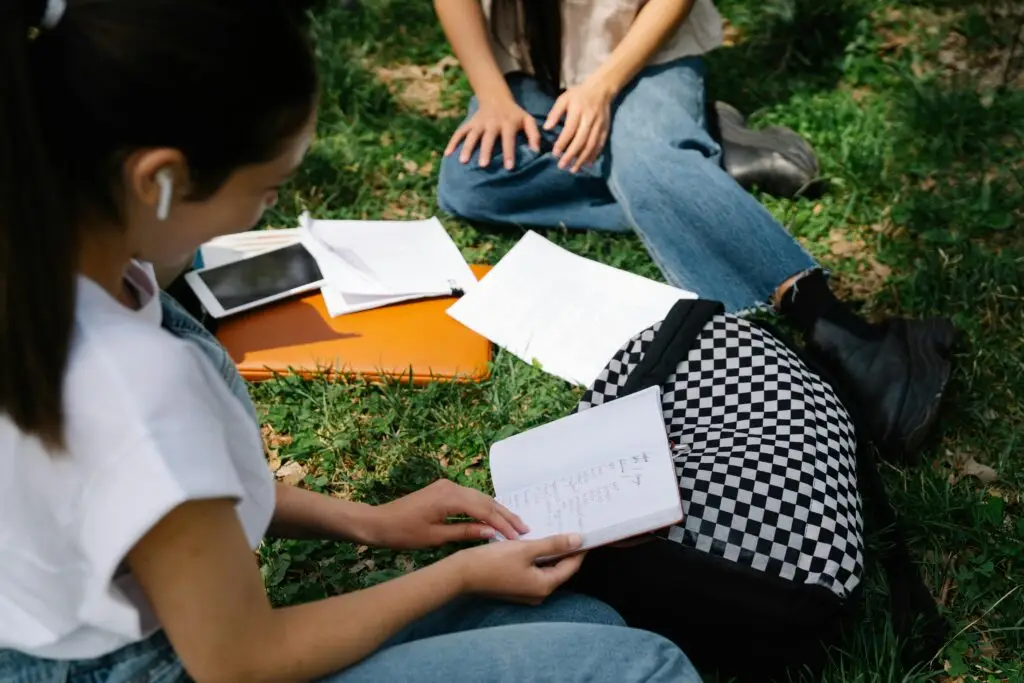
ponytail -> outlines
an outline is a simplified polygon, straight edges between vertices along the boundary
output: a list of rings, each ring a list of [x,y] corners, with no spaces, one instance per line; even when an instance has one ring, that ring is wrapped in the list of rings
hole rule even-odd
[[[215,193],[237,168],[272,161],[310,118],[318,88],[314,57],[306,35],[303,9],[309,0],[0,0],[0,410],[26,434],[38,436],[55,451],[64,446],[62,390],[73,336],[79,246],[87,215],[104,230],[124,225],[123,161],[135,150],[158,148],[178,149],[188,162],[192,193],[188,201],[202,201]]]
[[[42,127],[35,89],[46,86],[33,80],[32,55],[36,40],[47,40],[34,28],[44,13],[46,3],[23,0],[4,0],[0,15],[0,412],[6,413],[24,433],[36,435],[52,448],[63,447],[63,417],[62,388],[73,324],[75,289],[76,236],[66,203],[65,185],[56,173]]]

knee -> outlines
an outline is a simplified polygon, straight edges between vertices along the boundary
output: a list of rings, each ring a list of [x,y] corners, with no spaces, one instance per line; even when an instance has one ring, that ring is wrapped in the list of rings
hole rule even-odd
[[[633,641],[631,649],[637,665],[645,669],[635,680],[681,683],[701,683],[702,678],[685,653],[675,644],[662,636],[644,630],[629,629],[629,639]]]
[[[545,616],[547,621],[570,623],[583,623],[616,626],[624,626],[625,622],[616,610],[600,600],[591,597],[569,592],[560,592],[551,597],[546,603],[545,608],[548,612]]]
[[[454,155],[443,158],[440,166],[437,193],[438,206],[447,213],[458,216],[466,216],[465,212],[472,194],[472,183],[467,168]]]
[[[490,221],[495,219],[495,214],[503,204],[500,185],[492,181],[491,174],[503,172],[495,169],[483,169],[478,166],[475,158],[464,164],[454,155],[443,158],[440,166],[437,195],[438,204],[441,210],[451,215],[470,220]]]

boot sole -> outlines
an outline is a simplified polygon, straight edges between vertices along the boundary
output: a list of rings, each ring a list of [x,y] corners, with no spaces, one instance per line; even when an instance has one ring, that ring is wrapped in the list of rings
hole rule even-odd
[[[900,438],[890,433],[884,441],[889,449],[894,450],[904,458],[910,458],[918,452],[934,427],[944,393],[949,381],[952,369],[951,356],[957,342],[957,330],[948,319],[934,318],[923,321],[910,323],[902,321],[905,332],[905,343],[913,374],[902,403],[898,425],[911,425],[908,430],[899,429],[903,433]],[[912,413],[906,411],[908,406],[922,406]]]

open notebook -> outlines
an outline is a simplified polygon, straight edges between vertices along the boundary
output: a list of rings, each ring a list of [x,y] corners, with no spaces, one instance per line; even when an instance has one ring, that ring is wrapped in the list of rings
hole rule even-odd
[[[672,455],[663,423],[660,387],[654,387],[561,419],[495,443],[490,450],[491,476],[497,500],[521,517],[531,530],[523,538],[532,539],[565,533],[581,533],[584,549],[604,545],[680,523],[683,514]]]

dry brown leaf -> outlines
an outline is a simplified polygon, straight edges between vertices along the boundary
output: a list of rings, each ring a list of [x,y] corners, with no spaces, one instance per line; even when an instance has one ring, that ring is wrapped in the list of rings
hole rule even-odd
[[[305,469],[302,464],[295,461],[291,461],[280,466],[275,473],[276,477],[289,485],[296,485],[302,481],[306,475]]]
[[[733,47],[741,43],[743,39],[742,31],[727,19],[723,19],[722,29],[723,33],[723,47]]]
[[[277,448],[289,445],[293,442],[293,438],[288,435],[278,433],[272,425],[266,424],[261,427],[261,432],[265,445],[270,448]]]
[[[268,466],[271,472],[276,472],[282,467],[282,463],[276,450],[265,452]]]
[[[828,239],[831,253],[836,256],[846,257],[858,255],[863,255],[866,250],[866,244],[863,239],[858,238],[851,240],[845,231],[837,228],[831,230]]]
[[[984,484],[988,485],[994,483],[998,478],[998,473],[994,468],[977,462],[972,454],[958,452],[956,453],[946,450],[946,462],[953,468],[948,478],[949,485],[954,485],[965,477],[974,477]]]
[[[372,571],[375,567],[375,561],[371,558],[365,558],[367,559],[360,560],[355,563],[349,568],[349,573],[354,574],[358,573],[364,570]]]
[[[998,479],[998,475],[995,469],[989,466],[976,462],[972,456],[962,465],[961,470],[965,476],[972,476],[976,478],[984,484],[990,484],[994,482]]]

